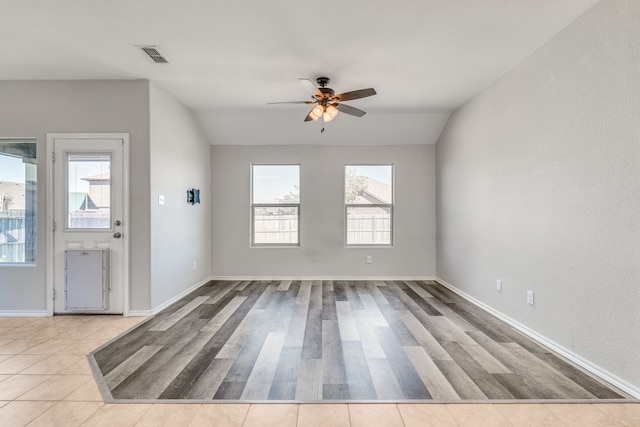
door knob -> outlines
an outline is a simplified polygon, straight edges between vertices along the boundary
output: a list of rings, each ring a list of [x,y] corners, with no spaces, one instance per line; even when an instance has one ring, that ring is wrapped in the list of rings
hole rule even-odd
[[[118,239],[122,237],[122,233],[118,232],[114,233],[113,236],[114,238],[118,238]]]

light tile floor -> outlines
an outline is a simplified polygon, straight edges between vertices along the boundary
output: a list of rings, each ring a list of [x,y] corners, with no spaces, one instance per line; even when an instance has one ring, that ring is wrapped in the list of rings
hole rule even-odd
[[[112,316],[60,316],[48,318],[0,318],[0,426],[159,426],[276,427],[364,427],[387,426],[391,427],[462,426],[640,426],[640,403],[546,404],[289,404],[104,404],[85,356],[92,350],[133,326],[143,319]]]

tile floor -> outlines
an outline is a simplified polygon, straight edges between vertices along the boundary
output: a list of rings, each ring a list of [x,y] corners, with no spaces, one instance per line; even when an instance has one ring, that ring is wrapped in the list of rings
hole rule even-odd
[[[87,353],[133,326],[142,319],[111,316],[61,316],[49,318],[0,318],[0,426],[149,426],[288,427],[343,426],[347,427],[400,426],[412,427],[443,426],[640,426],[640,403],[540,404],[281,404],[104,404],[85,357]]]

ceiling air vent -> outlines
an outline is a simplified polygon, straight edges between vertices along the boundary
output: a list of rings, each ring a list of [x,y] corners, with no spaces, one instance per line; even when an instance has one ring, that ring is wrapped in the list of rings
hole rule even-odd
[[[162,64],[168,63],[167,59],[161,53],[156,46],[139,46],[141,50],[149,56],[155,63]]]

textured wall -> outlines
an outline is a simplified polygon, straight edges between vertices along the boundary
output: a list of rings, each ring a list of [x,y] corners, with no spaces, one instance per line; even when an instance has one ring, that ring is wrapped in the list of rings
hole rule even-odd
[[[148,82],[143,80],[133,81],[97,81],[0,81],[0,137],[36,137],[38,142],[38,182],[37,265],[33,267],[14,267],[0,266],[0,310],[38,311],[46,309],[46,248],[49,228],[46,223],[46,196],[47,184],[46,133],[94,133],[125,132],[130,134],[130,160],[132,167],[130,178],[131,204],[131,264],[130,301],[132,309],[149,309],[149,167]]]
[[[435,274],[435,150],[433,145],[426,146],[382,146],[368,147],[346,146],[236,146],[212,146],[212,206],[213,242],[212,271],[217,276],[429,276]],[[344,165],[350,163],[374,164],[393,163],[395,167],[395,246],[391,248],[344,248]],[[301,167],[300,248],[250,248],[250,163],[280,163],[299,163]],[[367,254],[373,256],[373,263],[369,265],[365,263]]]
[[[640,390],[640,332],[640,220],[640,18],[640,2],[620,0],[603,0],[451,117],[437,145],[438,212],[437,275],[451,284]],[[535,306],[526,304],[526,289],[535,291]],[[495,279],[502,279],[504,288],[500,294],[495,289]]]
[[[151,305],[154,309],[210,275],[211,246],[210,199],[210,147],[192,113],[174,98],[152,83],[150,89],[150,112],[151,218]],[[186,203],[186,191],[190,188],[200,188],[202,204],[191,205]],[[165,195],[165,204],[161,206],[158,202],[158,194]]]

